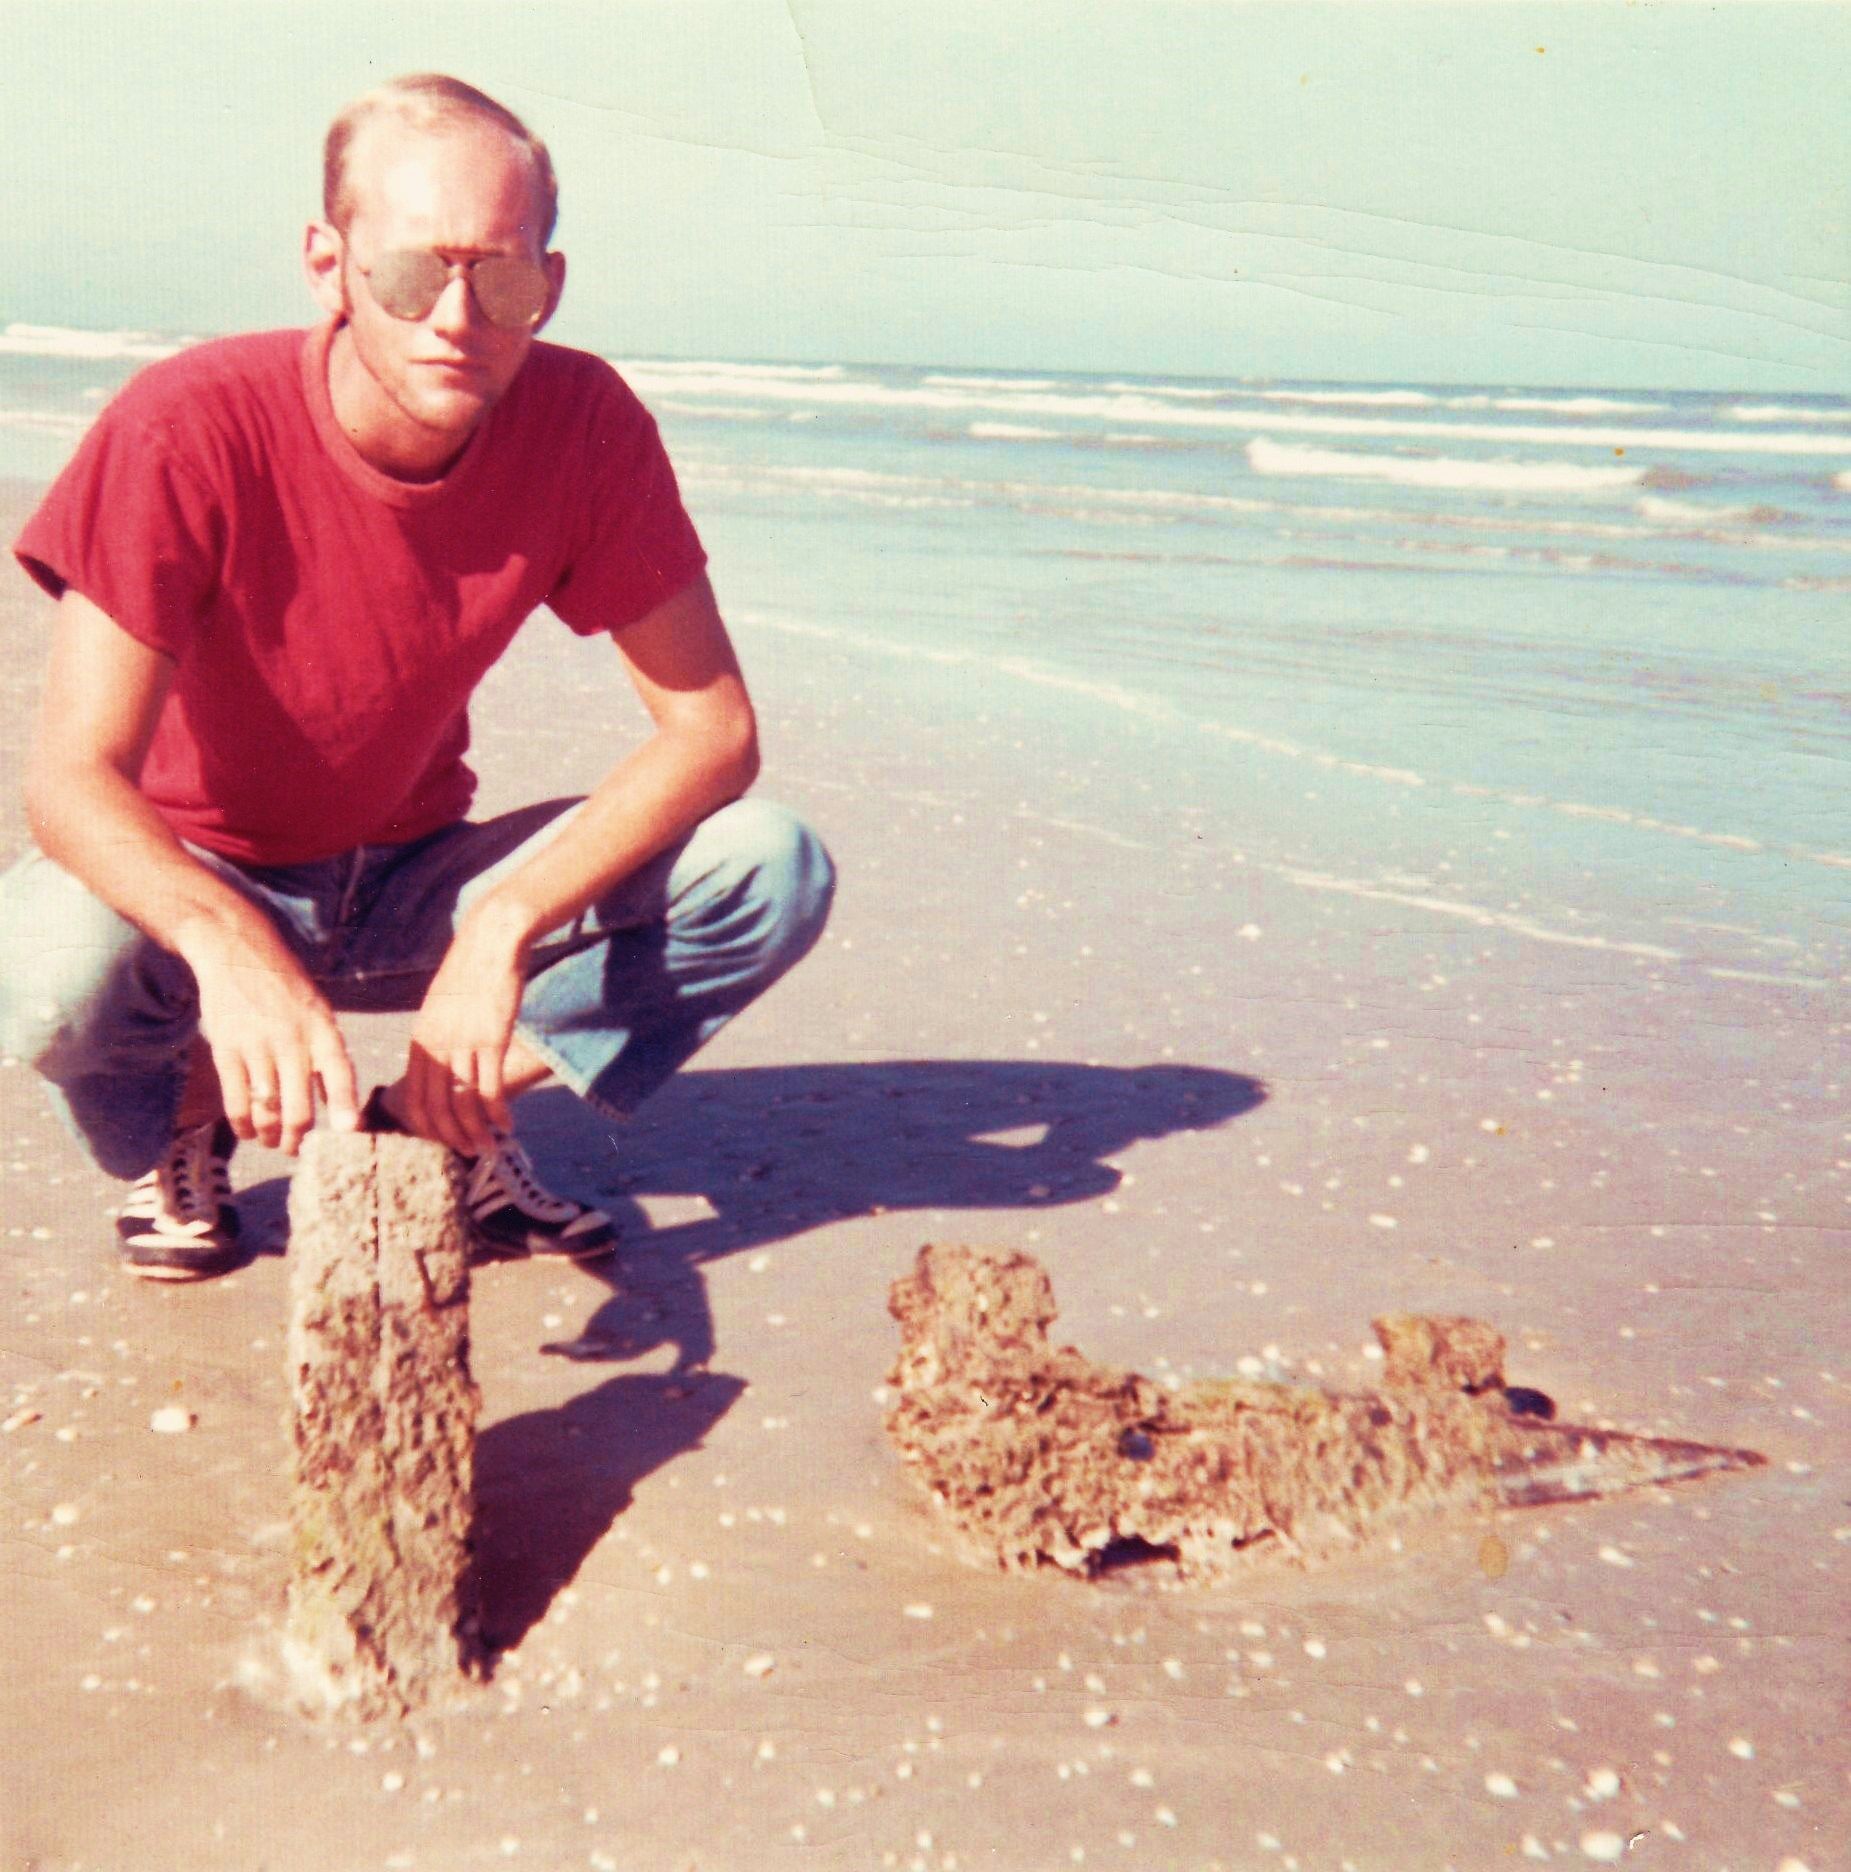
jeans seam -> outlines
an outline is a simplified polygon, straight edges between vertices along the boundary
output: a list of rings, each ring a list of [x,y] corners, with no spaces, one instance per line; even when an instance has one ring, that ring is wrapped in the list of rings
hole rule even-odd
[[[525,1047],[540,1059],[575,1096],[597,1113],[614,1122],[627,1122],[632,1115],[630,1111],[613,1105],[594,1090],[595,1081],[588,1080],[580,1070],[570,1065],[548,1040],[538,1035],[528,1023],[516,1020],[515,1033]]]

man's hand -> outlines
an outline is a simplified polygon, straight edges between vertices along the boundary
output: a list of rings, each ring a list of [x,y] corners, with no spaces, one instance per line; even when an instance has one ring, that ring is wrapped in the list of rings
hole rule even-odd
[[[401,1089],[402,1115],[411,1130],[466,1155],[481,1155],[494,1147],[492,1127],[512,1128],[504,1087],[506,1064],[522,989],[522,949],[516,935],[485,920],[464,921],[427,992],[414,1025],[405,1080]]]
[[[200,987],[201,1031],[211,1051],[226,1116],[236,1136],[295,1155],[313,1123],[318,1089],[335,1129],[351,1131],[359,1125],[357,1086],[353,1066],[332,1012],[294,957],[269,933],[207,926],[186,931],[180,947]]]

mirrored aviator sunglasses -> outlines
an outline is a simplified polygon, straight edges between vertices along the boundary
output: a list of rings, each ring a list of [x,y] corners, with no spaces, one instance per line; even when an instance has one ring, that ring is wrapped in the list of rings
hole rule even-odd
[[[491,255],[451,262],[433,251],[408,249],[383,252],[370,269],[362,268],[376,303],[393,318],[409,321],[421,320],[432,311],[456,271],[463,271],[480,311],[491,324],[506,331],[532,330],[546,310],[551,287],[544,267],[533,261],[516,256]]]

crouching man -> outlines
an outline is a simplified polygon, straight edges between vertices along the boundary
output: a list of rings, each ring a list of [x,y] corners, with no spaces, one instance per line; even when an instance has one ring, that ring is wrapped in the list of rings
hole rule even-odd
[[[606,1216],[542,1186],[512,1132],[511,1101],[546,1079],[561,1081],[604,1117],[622,1118],[812,946],[827,916],[833,871],[816,837],[780,808],[743,798],[758,768],[754,714],[653,421],[599,358],[537,341],[564,287],[565,257],[549,249],[557,189],[545,146],[498,103],[454,79],[424,75],[387,84],[343,111],[326,139],[323,218],[308,229],[304,261],[323,324],[207,343],[142,371],[105,411],[16,543],[21,564],[58,603],[50,670],[26,785],[38,850],[0,880],[0,1045],[41,1072],[98,1164],[133,1183],[117,1229],[127,1271],[163,1281],[217,1275],[241,1259],[226,1166],[239,1138],[295,1152],[321,1105],[334,1128],[397,1128],[437,1140],[468,1160],[468,1209],[485,1252],[599,1259],[615,1246]],[[588,796],[471,823],[467,711],[475,686],[542,603],[578,634],[608,634],[654,725]],[[362,1103],[337,1012],[416,1010],[405,1071]]]

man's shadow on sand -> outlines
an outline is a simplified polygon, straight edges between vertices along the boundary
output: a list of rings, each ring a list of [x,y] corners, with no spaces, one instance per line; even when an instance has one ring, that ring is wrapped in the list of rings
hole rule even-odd
[[[497,1649],[516,1645],[611,1527],[643,1477],[699,1444],[745,1389],[742,1379],[707,1369],[716,1349],[703,1272],[706,1263],[847,1218],[914,1210],[1046,1209],[1109,1195],[1122,1176],[1106,1159],[1139,1140],[1216,1127],[1255,1108],[1267,1095],[1259,1081],[1226,1071],[1169,1063],[1131,1069],[983,1060],[882,1062],[689,1071],[670,1083],[627,1126],[609,1127],[564,1090],[539,1091],[520,1105],[521,1134],[546,1179],[609,1208],[623,1238],[619,1256],[599,1273],[612,1289],[575,1338],[543,1349],[588,1363],[630,1363],[672,1346],[671,1371],[617,1375],[557,1407],[492,1423],[477,1440],[478,1554],[486,1635]],[[246,1207],[282,1209],[281,1182],[245,1193]]]
[[[614,1215],[625,1245],[609,1269],[614,1298],[597,1311],[567,1355],[628,1361],[672,1344],[678,1368],[704,1368],[716,1350],[701,1268],[712,1261],[845,1219],[913,1210],[1046,1208],[1099,1198],[1119,1187],[1121,1172],[1105,1160],[1140,1140],[1215,1127],[1261,1104],[1266,1090],[1252,1078],[1208,1068],[1165,1064],[1130,1069],[982,1060],[788,1066],[686,1073],[659,1092],[627,1126],[609,1127],[563,1090],[539,1092],[521,1106],[521,1134],[538,1161],[565,1185],[592,1194]],[[652,1225],[640,1198],[671,1214]],[[678,1198],[690,1214],[675,1218]]]

